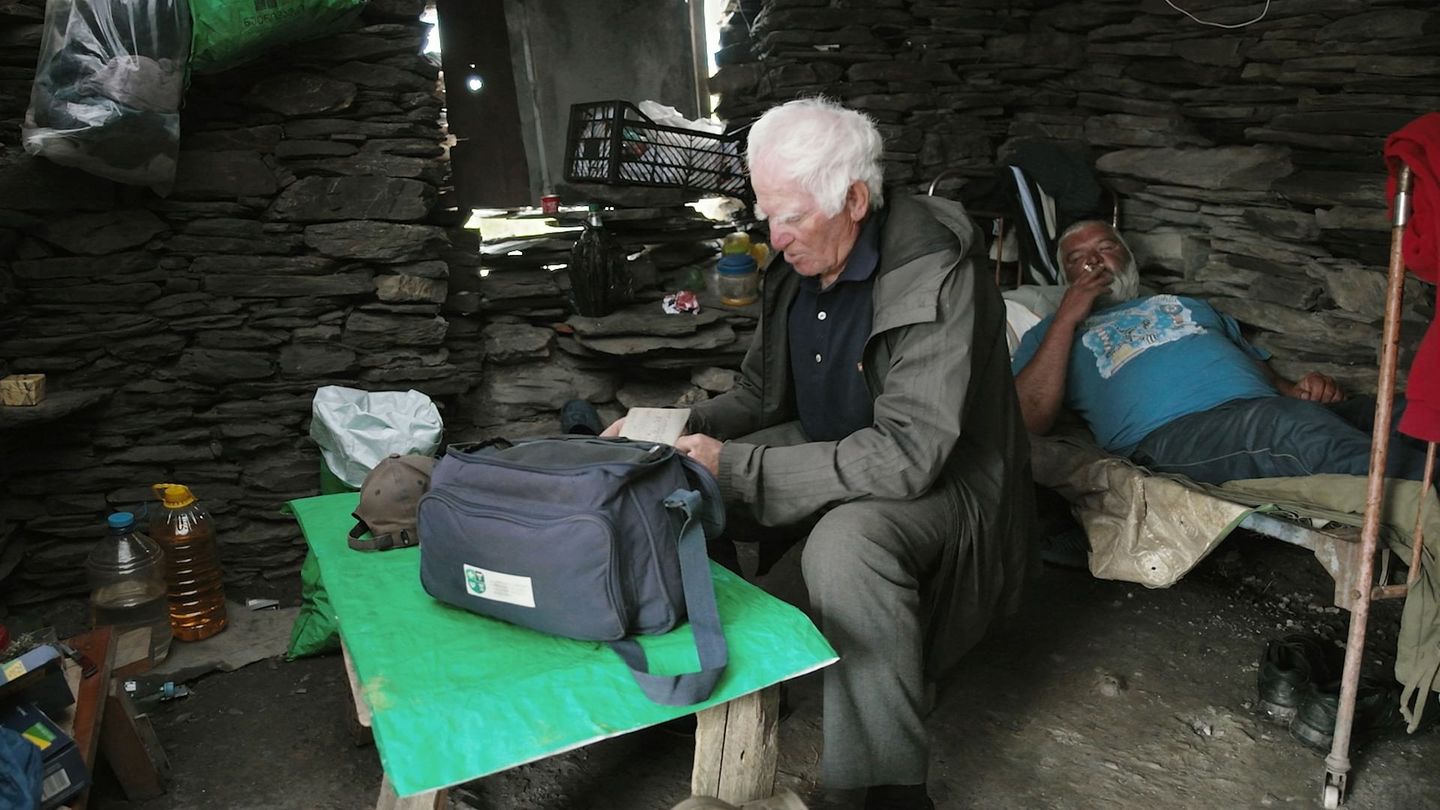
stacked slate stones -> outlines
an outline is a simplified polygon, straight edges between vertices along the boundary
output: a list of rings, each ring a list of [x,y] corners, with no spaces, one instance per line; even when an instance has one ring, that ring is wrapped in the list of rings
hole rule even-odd
[[[617,189],[562,189],[567,203],[602,197],[626,210],[612,221],[636,279],[636,300],[604,319],[569,318],[564,270],[572,235],[481,252],[477,236],[446,203],[450,180],[436,67],[421,56],[421,0],[372,0],[353,30],[286,49],[221,75],[197,78],[187,93],[176,189],[167,199],[25,156],[18,143],[39,45],[43,0],[0,3],[0,372],[47,373],[51,399],[44,408],[0,410],[0,607],[84,591],[82,560],[102,532],[105,512],[151,501],[149,483],[172,480],[190,484],[217,519],[227,580],[294,577],[304,551],[297,527],[279,508],[289,499],[317,494],[320,458],[307,433],[313,392],[320,385],[426,392],[440,404],[449,440],[556,432],[560,405],[569,398],[589,398],[613,419],[629,406],[682,403],[726,389],[753,330],[754,309],[726,310],[704,295],[700,316],[665,316],[659,302],[713,264],[722,231],[662,193]]]
[[[304,551],[295,524],[279,510],[287,499],[316,494],[320,459],[307,434],[311,397],[320,384],[422,391],[436,398],[461,393],[480,375],[451,362],[444,314],[448,275],[476,265],[476,239],[442,203],[448,181],[436,67],[422,56],[421,0],[377,0],[349,32],[296,46],[223,74],[196,78],[188,91],[175,191],[166,199],[23,155],[18,142],[38,48],[43,2],[21,0],[0,8],[0,136],[0,370],[46,373],[52,395],[69,395],[76,410],[40,419],[12,408],[0,417],[0,590],[12,605],[84,589],[82,560],[102,532],[105,512],[151,501],[148,484],[175,479],[193,487],[217,518],[227,576],[232,580],[293,575]]]
[[[683,207],[662,203],[674,194],[663,189],[564,187],[562,193],[594,199],[620,197],[630,205],[609,210],[604,221],[629,258],[625,266],[633,281],[634,299],[604,317],[575,316],[567,301],[568,280],[562,268],[569,260],[570,236],[487,243],[482,251],[483,274],[466,283],[473,289],[453,292],[452,303],[486,314],[483,341],[486,369],[481,383],[461,398],[456,415],[462,431],[469,437],[543,435],[558,430],[557,409],[567,398],[581,398],[597,405],[608,423],[631,407],[684,405],[730,389],[736,368],[753,336],[759,306],[726,307],[704,283],[716,263],[718,241],[727,230]],[[686,288],[697,291],[700,308],[695,314],[664,314],[662,298]],[[559,224],[576,225],[578,214],[560,218]]]
[[[1199,24],[1169,6],[1120,0],[1000,3],[983,0],[750,0],[727,21],[712,90],[723,96],[717,114],[736,125],[783,100],[822,92],[874,115],[886,136],[888,181],[920,190],[944,170],[954,169],[960,179],[941,188],[963,198],[962,186],[990,178],[1018,139],[1041,139],[1088,145],[1105,182],[1122,196],[1121,219],[1152,284],[1164,291],[1207,297],[1257,332],[1281,373],[1330,372],[1351,390],[1374,390],[1389,235],[1381,151],[1385,136],[1421,114],[1440,108],[1439,11],[1426,0],[1405,0],[1384,4],[1272,2],[1262,20],[1233,30]],[[1266,4],[1216,0],[1182,5],[1206,21],[1235,24],[1254,18]],[[1411,279],[1401,345],[1412,348],[1430,317],[1432,295]]]
[[[0,373],[43,372],[64,408],[0,416],[0,599],[14,604],[82,590],[80,563],[110,510],[149,500],[146,484],[175,479],[192,485],[218,517],[229,579],[293,576],[304,549],[282,502],[316,492],[319,458],[306,432],[314,387],[416,388],[441,401],[449,438],[551,430],[564,399],[586,397],[612,418],[631,405],[680,403],[725,390],[753,328],[753,313],[704,305],[700,317],[657,316],[658,299],[713,262],[715,244],[668,212],[623,234],[640,284],[636,303],[604,319],[568,318],[563,277],[567,238],[486,254],[447,204],[448,167],[435,67],[419,56],[421,0],[372,0],[354,30],[292,48],[221,76],[197,78],[187,95],[177,191],[167,199],[24,157],[18,141],[39,45],[43,0],[0,2]],[[1122,220],[1156,288],[1210,297],[1255,330],[1283,373],[1326,370],[1356,391],[1374,387],[1387,236],[1380,147],[1387,133],[1440,105],[1437,18],[1432,3],[1273,2],[1262,21],[1235,30],[1201,26],[1167,6],[1122,0],[999,3],[983,0],[737,0],[712,85],[733,128],[786,98],[823,92],[872,113],[886,134],[888,179],[899,188],[920,189],[947,168],[958,175],[941,190],[956,196],[993,174],[1018,139],[1056,139],[1089,146],[1101,176],[1122,195]],[[1262,4],[1208,0],[1183,4],[1204,19],[1235,24],[1257,15]],[[1411,345],[1430,318],[1429,291],[1411,281],[1402,343]]]

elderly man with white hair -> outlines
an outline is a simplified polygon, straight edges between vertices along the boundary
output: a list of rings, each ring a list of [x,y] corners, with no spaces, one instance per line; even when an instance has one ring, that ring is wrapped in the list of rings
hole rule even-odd
[[[1068,284],[1056,312],[1026,333],[1012,361],[1026,426],[1033,434],[1049,433],[1064,406],[1083,418],[1102,447],[1157,471],[1183,474],[1197,481],[1219,484],[1230,480],[1334,473],[1364,475],[1368,470],[1373,399],[1346,399],[1334,379],[1314,371],[1293,383],[1279,376],[1268,364],[1269,354],[1246,341],[1235,321],[1198,299],[1168,294],[1137,298],[1138,276],[1133,255],[1116,229],[1104,221],[1081,221],[1062,232],[1056,253]],[[1424,453],[1402,443],[1393,446],[1387,469],[1392,477],[1421,479]]]
[[[1033,503],[1026,438],[1009,371],[1002,300],[986,274],[976,270],[984,245],[960,204],[938,198],[882,196],[881,137],[869,117],[824,100],[805,98],[769,110],[750,129],[747,155],[758,215],[768,220],[771,243],[782,255],[765,272],[760,324],[733,391],[693,406],[689,431],[676,445],[714,471],[729,504],[767,526],[812,525],[801,560],[812,611],[842,660],[824,672],[822,785],[837,789],[864,789],[869,810],[924,810],[934,806],[928,794],[927,686],[981,638],[993,617],[1014,609],[1032,559],[1029,528]]]

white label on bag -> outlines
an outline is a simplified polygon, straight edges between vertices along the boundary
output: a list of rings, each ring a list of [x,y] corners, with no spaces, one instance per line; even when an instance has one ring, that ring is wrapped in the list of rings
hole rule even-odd
[[[531,578],[494,571],[463,564],[466,591],[472,596],[531,608],[535,605]]]

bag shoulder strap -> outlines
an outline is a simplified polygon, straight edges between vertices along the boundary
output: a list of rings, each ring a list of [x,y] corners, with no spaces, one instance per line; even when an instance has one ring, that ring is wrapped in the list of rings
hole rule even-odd
[[[724,501],[715,477],[704,465],[687,455],[676,453],[678,458],[686,472],[687,481],[697,490],[701,500],[698,511],[706,539],[714,539],[723,534],[726,524],[726,515]]]
[[[678,545],[683,590],[700,666],[700,671],[675,675],[650,674],[644,651],[632,637],[608,643],[629,667],[635,680],[649,699],[659,704],[677,706],[699,703],[709,698],[728,663],[728,648],[721,627],[701,521],[702,497],[698,491],[677,489],[663,501],[667,508],[682,510],[685,518]]]

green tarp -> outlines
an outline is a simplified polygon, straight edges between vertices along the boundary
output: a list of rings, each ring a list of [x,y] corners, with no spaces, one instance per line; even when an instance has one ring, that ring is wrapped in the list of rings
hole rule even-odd
[[[804,614],[712,563],[717,600],[730,652],[730,664],[710,701],[687,708],[660,706],[646,699],[617,655],[603,644],[553,637],[442,605],[423,592],[418,579],[419,549],[355,552],[345,542],[359,494],[347,493],[295,500],[290,505],[317,560],[368,707],[383,767],[399,795],[406,796],[468,781],[500,770],[681,716],[835,662],[836,654]],[[688,623],[669,634],[641,639],[653,671],[671,674],[698,668]]]
[[[268,51],[300,41],[326,35],[346,28],[365,6],[365,0],[230,0],[188,0],[193,22],[190,67],[196,73],[218,72],[256,58]]]

